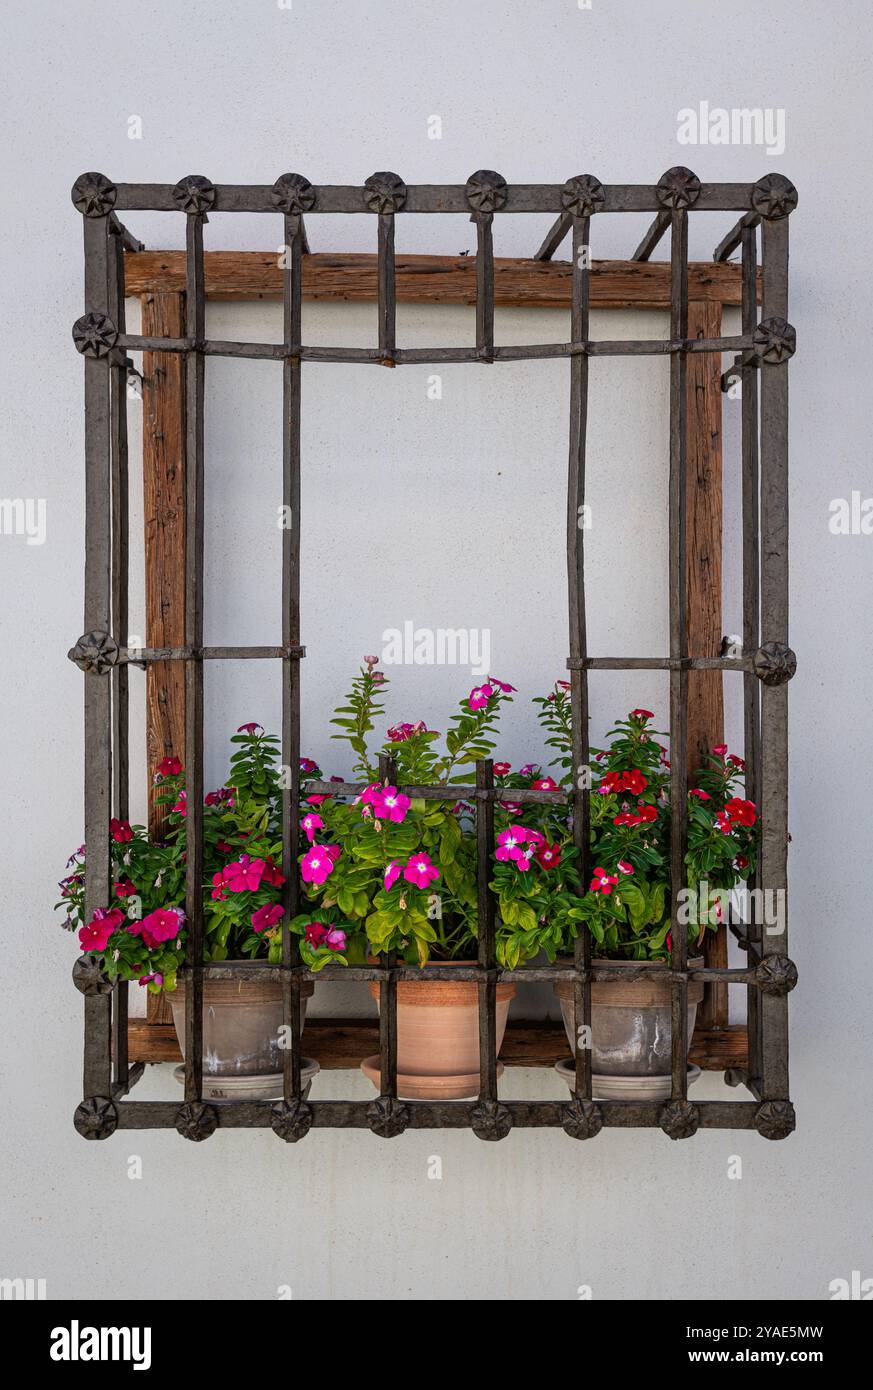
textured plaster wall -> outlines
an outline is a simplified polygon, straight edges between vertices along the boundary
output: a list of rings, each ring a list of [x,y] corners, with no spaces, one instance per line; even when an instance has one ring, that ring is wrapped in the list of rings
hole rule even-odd
[[[871,488],[866,242],[850,197],[870,121],[867,5],[707,4],[561,0],[418,3],[151,3],[145,7],[49,3],[4,9],[6,209],[0,228],[3,263],[2,495],[46,498],[46,544],[0,535],[4,631],[2,853],[4,1039],[0,1275],[46,1277],[49,1295],[273,1298],[287,1284],[298,1298],[573,1299],[583,1284],[598,1298],[764,1296],[822,1298],[832,1278],[873,1271],[869,1194],[870,1108],[850,1116],[851,1097],[869,1094],[869,821],[862,778],[869,763],[870,537],[829,533],[829,501]],[[197,170],[220,182],[269,182],[288,168],[325,183],[358,181],[377,168],[397,169],[409,182],[460,181],[483,164],[516,181],[556,181],[589,169],[606,181],[650,181],[679,161],[708,179],[752,180],[775,167],[796,181],[802,201],[792,220],[792,313],[801,345],[792,368],[792,641],[801,663],[792,690],[792,952],[802,979],[792,1001],[792,1069],[799,1130],[786,1144],[715,1131],[674,1146],[660,1133],[604,1132],[594,1144],[574,1145],[559,1133],[517,1133],[496,1147],[462,1134],[410,1134],[390,1145],[367,1134],[315,1132],[293,1149],[266,1133],[221,1133],[197,1147],[170,1133],[127,1134],[86,1146],[70,1126],[80,1080],[80,1003],[68,980],[74,945],[53,922],[54,883],[81,832],[81,677],[62,657],[81,629],[82,389],[68,328],[81,310],[81,229],[67,190],[82,169],[100,168],[116,179],[168,181]],[[352,663],[391,625],[490,627],[495,672],[522,688],[506,727],[504,754],[515,761],[537,753],[529,696],[560,673],[566,650],[562,557],[566,367],[550,364],[444,369],[442,401],[427,400],[426,371],[314,368],[305,372],[304,477],[305,749],[330,762],[324,717]],[[664,648],[666,378],[663,363],[621,360],[592,366],[592,648],[607,654]],[[266,363],[209,363],[207,415],[208,641],[275,641],[279,535],[271,526],[279,459],[279,386]],[[677,111],[700,103],[785,110],[786,151],[677,144]],[[261,671],[208,672],[209,776],[221,777],[224,730],[249,716],[276,725],[279,687]],[[466,672],[398,667],[388,714],[442,725]],[[726,631],[738,625],[736,405],[726,404]],[[306,306],[309,341],[371,342],[375,308]],[[401,222],[398,249],[457,252],[475,245],[469,222],[455,217]],[[468,311],[411,307],[398,315],[404,342],[453,342],[473,331]],[[665,690],[649,675],[635,683],[602,676],[595,685],[595,738],[625,700],[665,709]],[[214,216],[207,229],[208,247],[279,245],[278,221]],[[219,336],[272,336],[276,308],[214,306],[208,327]],[[371,220],[311,218],[315,249],[370,249]],[[562,329],[560,313],[498,313],[502,341],[547,340]],[[595,255],[629,255],[647,219],[603,218]],[[497,254],[531,254],[549,219],[500,221]],[[563,1083],[550,1073],[514,1073],[505,1094],[562,1096]],[[177,218],[129,219],[150,246],[181,245]],[[727,225],[709,214],[692,223],[692,257],[706,259]],[[610,335],[666,332],[660,316],[611,316]],[[366,1094],[359,1075],[333,1073],[317,1082],[322,1096]],[[138,1094],[173,1095],[168,1068],[152,1068]],[[720,1097],[722,1079],[710,1077],[695,1094]],[[727,1180],[730,1155],[743,1157],[743,1179]],[[127,1177],[132,1154],[143,1158],[142,1180]],[[427,1178],[431,1155],[442,1158],[442,1180]],[[432,115],[442,118],[442,139],[427,138]],[[108,1241],[107,1212],[122,1236]],[[344,986],[343,1007],[362,999]]]

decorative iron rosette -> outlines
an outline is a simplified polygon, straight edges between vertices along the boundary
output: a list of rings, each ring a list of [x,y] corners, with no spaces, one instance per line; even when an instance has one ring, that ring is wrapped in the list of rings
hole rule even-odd
[[[118,1115],[116,1107],[112,1100],[106,1097],[95,1096],[84,1099],[75,1110],[73,1121],[76,1131],[87,1140],[93,1141],[106,1139],[115,1132],[118,1122]]]
[[[673,1140],[683,1139],[692,1137],[697,1131],[699,1122],[697,1107],[691,1102],[687,1100],[671,1100],[664,1105],[660,1113],[660,1125],[665,1134]]]
[[[93,631],[82,635],[68,652],[68,658],[81,670],[87,673],[104,674],[117,664],[120,649],[110,633]]]
[[[392,214],[401,210],[406,202],[407,194],[407,187],[400,176],[392,172],[376,172],[366,179],[364,185],[364,200],[369,211],[378,214]]]
[[[787,956],[777,954],[764,957],[755,969],[755,979],[762,993],[778,997],[786,995],[794,989],[798,981],[798,972],[795,964]]]
[[[502,175],[492,170],[479,170],[468,178],[465,188],[466,201],[473,215],[488,215],[501,210],[505,206],[507,199],[507,184]]]
[[[789,179],[777,173],[772,173],[766,175],[755,183],[752,190],[751,201],[753,210],[766,220],[778,220],[787,216],[796,208],[798,201],[797,189]]]
[[[196,175],[189,175],[180,180],[173,189],[173,200],[179,210],[189,215],[204,215],[214,204],[216,193],[215,185],[206,176]]]
[[[507,1107],[496,1101],[485,1101],[476,1106],[471,1114],[471,1127],[475,1136],[484,1141],[498,1141],[506,1138],[512,1127],[512,1115]]]
[[[301,1100],[292,1100],[287,1102],[283,1100],[275,1103],[271,1109],[271,1126],[275,1134],[286,1142],[297,1142],[307,1135],[311,1127],[313,1117],[311,1107]]]
[[[569,178],[561,191],[561,202],[563,210],[577,217],[591,217],[603,206],[605,199],[602,182],[593,175],[586,174]]]
[[[409,1123],[410,1113],[408,1107],[394,1098],[386,1096],[380,1096],[368,1106],[367,1113],[368,1126],[373,1133],[383,1138],[394,1138],[403,1133]]]
[[[96,358],[106,358],[115,345],[118,337],[118,331],[112,320],[102,313],[90,311],[76,320],[71,331],[76,350],[86,356]]]
[[[565,1106],[562,1124],[564,1131],[568,1136],[578,1140],[586,1140],[597,1136],[601,1131],[603,1122],[600,1107],[595,1102],[576,1097]]]
[[[216,1109],[212,1106],[202,1102],[185,1102],[178,1110],[175,1121],[175,1127],[180,1135],[194,1142],[200,1142],[211,1136],[217,1127],[218,1117]]]
[[[271,201],[278,210],[287,215],[300,215],[311,210],[315,203],[315,192],[309,180],[297,173],[285,173],[276,180],[271,191]]]
[[[690,208],[698,199],[701,189],[701,182],[693,172],[684,166],[675,166],[662,175],[656,187],[656,195],[659,203],[663,208],[674,211]]]
[[[94,171],[84,173],[77,178],[71,189],[71,198],[74,205],[84,217],[97,218],[108,215],[114,207],[117,197],[117,188],[105,175]]]
[[[85,996],[104,995],[112,992],[114,985],[98,957],[91,954],[84,954],[75,961],[71,972],[74,985]]]
[[[757,649],[752,660],[752,668],[755,675],[767,686],[778,686],[790,680],[796,672],[797,660],[795,653],[790,647],[782,643],[770,642]]]
[[[796,1117],[793,1105],[789,1100],[770,1100],[762,1103],[755,1115],[755,1126],[759,1134],[766,1139],[775,1141],[787,1138],[796,1128]]]
[[[789,322],[779,317],[770,317],[760,322],[756,328],[753,337],[754,349],[759,362],[778,365],[787,361],[796,352],[796,330]]]

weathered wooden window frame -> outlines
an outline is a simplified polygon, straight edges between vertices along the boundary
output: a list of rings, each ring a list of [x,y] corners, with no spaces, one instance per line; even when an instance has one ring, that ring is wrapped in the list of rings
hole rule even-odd
[[[85,311],[72,332],[86,365],[86,532],[85,633],[69,654],[85,673],[86,906],[89,913],[109,900],[109,817],[128,815],[128,665],[147,668],[150,765],[184,745],[188,789],[186,910],[192,1007],[188,1009],[184,1101],[124,1100],[144,1066],[128,1057],[127,983],[110,984],[93,956],[79,959],[73,977],[85,997],[84,1097],[74,1119],[80,1134],[100,1139],[120,1128],[172,1127],[197,1140],[221,1127],[267,1127],[293,1141],[315,1126],[366,1127],[387,1138],[408,1128],[469,1127],[482,1139],[501,1139],[514,1126],[559,1126],[576,1139],[592,1137],[604,1126],[659,1126],[672,1138],[689,1137],[698,1127],[755,1128],[768,1138],[784,1138],[795,1126],[788,1088],[787,994],[797,980],[783,931],[731,924],[749,960],[745,968],[728,969],[725,932],[714,937],[702,969],[690,969],[677,896],[684,883],[688,759],[672,757],[672,1094],[668,1103],[593,1101],[590,1051],[577,1049],[575,1090],[570,1101],[503,1102],[497,1097],[494,1016],[497,979],[551,980],[573,974],[578,1026],[589,1020],[591,980],[610,978],[610,964],[592,965],[590,938],[580,933],[573,965],[500,970],[494,954],[494,903],[488,888],[495,794],[491,762],[477,764],[475,786],[451,790],[477,803],[480,931],[478,964],[452,970],[479,983],[482,1086],[477,1102],[439,1104],[397,1099],[396,983],[421,974],[391,959],[376,967],[327,968],[318,978],[380,980],[381,1095],[374,1101],[302,1101],[300,1082],[299,998],[307,972],[285,925],[282,964],[202,961],[203,659],[282,660],[282,761],[292,769],[292,785],[283,793],[284,922],[296,912],[300,686],[299,521],[301,368],[304,361],[404,364],[570,358],[570,421],[567,543],[574,765],[587,766],[588,670],[657,669],[670,671],[670,746],[687,749],[692,766],[720,733],[722,672],[743,673],[748,795],[761,802],[765,830],[756,886],[785,896],[787,835],[787,682],[796,667],[787,632],[787,364],[796,340],[787,316],[788,221],[798,195],[788,180],[771,173],[753,185],[704,184],[686,169],[671,169],[654,185],[604,185],[588,174],[559,185],[509,185],[494,171],[480,171],[461,186],[406,185],[394,174],[374,174],[363,186],[317,187],[291,173],[270,186],[215,185],[198,175],[171,185],[115,185],[99,173],[80,176],[72,196],[85,221]],[[630,354],[670,355],[670,655],[662,658],[596,658],[586,644],[583,536],[576,519],[584,498],[588,358]],[[207,649],[203,644],[203,395],[205,358],[211,355],[277,360],[283,364],[283,497],[296,525],[283,533],[281,646]],[[281,979],[290,1047],[283,1054],[284,1097],[280,1102],[202,1102],[202,984],[204,973]],[[720,648],[720,353],[737,353],[731,372],[742,379],[743,645],[740,656]],[[147,646],[127,646],[128,492],[126,415],[127,351],[144,352],[146,514],[163,512],[168,481],[176,501],[174,525],[148,530]],[[405,349],[395,345],[397,299],[475,303],[476,347]],[[301,301],[305,297],[377,300],[378,348],[307,347],[301,343]],[[466,212],[477,227],[476,258],[394,257],[395,214]],[[206,298],[279,297],[285,306],[282,344],[220,342],[205,338]],[[279,213],[284,218],[285,267],[268,255],[203,251],[203,226],[210,210]],[[686,1097],[687,991],[691,979],[707,984],[704,1055],[750,1093],[750,1100],[692,1102]],[[494,303],[571,306],[570,343],[504,347],[493,344]],[[378,228],[378,256],[311,256],[302,217],[307,212],[375,214]],[[591,217],[599,213],[648,211],[656,216],[631,262],[588,264]],[[589,338],[591,307],[670,307],[670,340],[603,341]],[[495,213],[557,213],[557,220],[533,261],[494,261],[492,231]],[[186,215],[186,252],[146,252],[119,221],[116,211],[178,210]],[[688,266],[689,209],[742,213],[708,266]],[[574,834],[588,881],[588,789],[573,792],[520,792],[517,800],[579,802]],[[727,987],[746,985],[748,1049],[745,1059],[708,1038],[746,1040],[727,1026]],[[183,584],[165,604],[166,556],[184,551]],[[124,300],[134,292],[143,300],[141,334],[125,332]],[[742,305],[742,333],[723,338],[720,315],[726,302]],[[669,229],[670,265],[648,265],[651,252]],[[570,265],[550,261],[569,232],[574,246]],[[513,1061],[544,1063],[541,1037]],[[445,799],[445,787],[424,787],[416,795]],[[757,226],[762,228],[763,274],[757,267]],[[739,245],[742,267],[725,264]],[[689,510],[697,545],[687,546]]]

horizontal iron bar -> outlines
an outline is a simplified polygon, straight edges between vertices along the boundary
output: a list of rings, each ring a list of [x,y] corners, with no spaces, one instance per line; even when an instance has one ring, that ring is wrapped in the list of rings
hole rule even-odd
[[[474,963],[434,963],[421,967],[413,965],[378,966],[325,966],[316,974],[302,966],[286,967],[264,961],[214,961],[198,967],[215,979],[259,978],[279,982],[288,971],[296,971],[303,980],[315,982],[380,980],[390,973],[399,980],[408,981],[432,980],[477,981],[489,973]],[[684,972],[669,970],[656,961],[618,962],[603,961],[592,965],[587,973],[571,964],[527,966],[512,970],[495,967],[494,974],[499,982],[546,983],[557,980],[636,981],[652,974],[665,983],[681,980],[733,984],[756,984],[755,971],[748,968],[709,967],[691,968]]]
[[[155,662],[197,660],[296,659],[305,657],[306,647],[232,647],[217,646],[209,647],[124,648],[120,650],[118,660],[120,664],[145,664]]]
[[[400,216],[411,213],[471,213],[465,185],[409,184]],[[273,201],[273,185],[217,184],[210,214],[221,212],[254,212],[281,215]],[[564,184],[508,184],[502,213],[562,213]],[[118,183],[115,206],[120,210],[179,212],[172,184]],[[656,212],[661,208],[656,184],[603,185],[603,203],[598,212]],[[703,183],[693,211],[748,211],[751,207],[753,185],[744,183]],[[311,213],[370,213],[365,200],[367,190],[361,185],[313,185],[314,200]]]
[[[736,335],[727,337],[659,340],[588,340],[584,342],[498,346],[485,353],[480,349],[467,347],[394,348],[391,358],[392,365],[419,365],[444,362],[517,361],[540,359],[560,359],[577,356],[640,356],[688,353],[739,353],[753,350],[754,343],[751,335]],[[385,365],[385,354],[377,348],[362,348],[252,343],[210,339],[199,341],[186,337],[175,338],[120,334],[117,339],[118,346],[129,351],[181,353],[199,352],[206,356],[278,361],[340,362]]]
[[[567,658],[566,669],[625,670],[650,669],[655,670],[701,670],[748,671],[752,669],[752,657],[731,658],[725,657],[681,657],[677,658],[663,657],[589,657],[585,658]]]
[[[409,1129],[455,1128],[469,1129],[479,1101],[421,1102],[403,1100]],[[692,1102],[701,1129],[753,1129],[759,1108],[757,1101],[727,1101]],[[118,1129],[174,1129],[180,1105],[177,1101],[130,1101],[118,1103]],[[371,1101],[324,1101],[306,1101],[314,1128],[348,1128],[369,1129]],[[597,1101],[603,1126],[620,1128],[641,1127],[660,1128],[664,1102]],[[219,1128],[271,1128],[272,1101],[234,1101],[212,1100],[207,1103],[216,1111]],[[568,1112],[568,1101],[500,1101],[511,1116],[513,1128],[561,1127]]]
[[[447,785],[443,784],[411,785],[403,784],[402,789],[408,796],[418,799],[446,801],[450,800],[530,802],[540,804],[564,804],[572,793],[566,791],[505,788],[479,789],[474,785]],[[366,789],[367,783],[306,781],[306,794],[325,794],[358,795]]]

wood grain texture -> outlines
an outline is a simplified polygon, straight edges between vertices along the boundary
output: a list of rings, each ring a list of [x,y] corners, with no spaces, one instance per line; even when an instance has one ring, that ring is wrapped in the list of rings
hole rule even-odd
[[[476,304],[476,258],[400,254],[396,258],[396,302]],[[590,276],[590,301],[593,308],[670,308],[670,267],[666,262],[594,261]],[[505,307],[552,307],[569,309],[572,274],[571,263],[528,259],[494,258],[494,304]],[[207,298],[219,300],[282,299],[282,272],[275,252],[205,252],[205,285]],[[305,300],[336,301],[377,301],[378,289],[378,259],[375,254],[313,254],[302,257],[302,293]],[[185,254],[180,251],[152,251],[125,254],[127,294],[185,291]],[[732,264],[692,263],[689,267],[689,295],[694,299],[720,305],[741,303],[741,268]]]
[[[184,646],[185,444],[184,358],[180,354],[143,353],[143,478],[144,510],[146,647]],[[149,663],[146,673],[147,715],[147,748],[150,834],[159,839],[164,825],[163,809],[154,803],[154,777],[160,760],[170,754],[183,757],[185,710],[185,668],[182,662]],[[175,289],[150,291],[141,297],[143,335],[177,336],[184,332],[184,294]],[[163,995],[148,997],[149,1022],[170,1023],[171,1015]]]
[[[356,1069],[363,1058],[377,1053],[379,1048],[378,1024],[375,1019],[307,1019],[302,1045],[305,1055],[314,1057],[325,1070]],[[562,1023],[550,1021],[510,1020],[499,1056],[506,1066],[550,1067],[570,1054]],[[705,1070],[721,1071],[730,1068],[744,1068],[747,1064],[747,1035],[743,1024],[710,1031],[699,1028],[695,1031],[690,1050],[690,1060]],[[173,1024],[148,1024],[144,1019],[131,1019],[128,1030],[130,1062],[181,1062],[181,1055]]]
[[[689,354],[687,370],[687,447],[686,451],[688,651],[694,656],[716,656],[720,653],[723,634],[722,587],[722,398],[720,383],[721,362],[718,354]],[[721,670],[688,672],[689,717],[687,750],[689,774],[701,766],[712,748],[724,740],[723,675]],[[689,304],[688,337],[715,338],[721,335],[722,309],[718,304],[693,299]],[[728,986],[707,985],[700,1013],[702,1027],[725,1027],[728,1020]],[[727,967],[728,961],[726,925],[707,933],[704,942],[704,960],[708,966]]]

